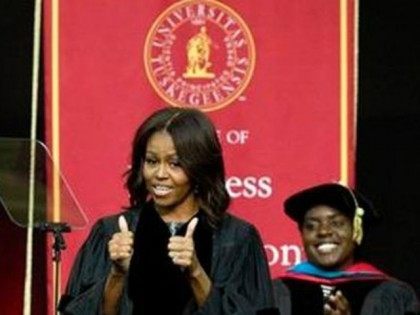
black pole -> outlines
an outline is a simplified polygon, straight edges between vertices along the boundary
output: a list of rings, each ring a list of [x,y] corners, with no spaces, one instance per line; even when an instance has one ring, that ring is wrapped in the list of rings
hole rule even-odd
[[[65,240],[62,233],[67,233],[71,231],[70,227],[67,223],[55,222],[49,223],[43,223],[40,227],[41,230],[52,233],[54,238],[54,242],[52,246],[53,250],[53,256],[52,258],[55,263],[55,282],[54,280],[55,288],[54,292],[55,296],[54,300],[55,312],[57,314],[59,314],[58,308],[59,298],[59,269],[61,262],[61,251],[66,249],[66,245]]]

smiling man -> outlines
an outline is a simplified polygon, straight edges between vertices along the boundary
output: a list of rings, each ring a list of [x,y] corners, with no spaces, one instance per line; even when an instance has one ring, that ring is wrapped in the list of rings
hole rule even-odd
[[[305,189],[287,198],[284,204],[285,213],[298,224],[299,229],[307,258],[307,261],[297,265],[288,271],[285,276],[274,280],[275,293],[277,305],[282,315],[299,314],[347,315],[356,314],[368,315],[383,314],[420,314],[420,309],[418,300],[412,288],[408,285],[385,274],[375,267],[361,260],[358,254],[358,250],[363,238],[363,231],[370,223],[374,223],[377,216],[370,202],[359,193],[345,186],[333,182]]]

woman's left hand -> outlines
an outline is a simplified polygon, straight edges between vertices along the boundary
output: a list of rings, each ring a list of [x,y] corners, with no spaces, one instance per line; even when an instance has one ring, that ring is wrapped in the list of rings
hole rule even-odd
[[[168,248],[169,251],[168,256],[172,259],[173,263],[183,268],[186,268],[191,276],[201,270],[201,266],[198,260],[196,253],[193,239],[193,235],[198,222],[198,218],[193,218],[187,226],[187,230],[185,236],[173,236],[169,239]]]
[[[324,314],[327,315],[351,315],[351,311],[349,303],[347,299],[343,294],[341,291],[337,291],[336,293],[329,296],[327,301],[324,306]]]
[[[189,279],[193,294],[198,306],[202,306],[209,296],[212,284],[210,279],[202,267],[196,254],[193,238],[193,235],[198,222],[198,218],[193,218],[189,224],[188,224],[185,236],[173,236],[169,239],[168,248],[169,252],[168,254],[174,264],[178,265],[181,269],[185,269],[188,273]]]

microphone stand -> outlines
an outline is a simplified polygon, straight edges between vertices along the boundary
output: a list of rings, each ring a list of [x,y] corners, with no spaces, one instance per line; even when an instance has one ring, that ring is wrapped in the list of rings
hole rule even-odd
[[[54,301],[55,311],[58,315],[58,307],[59,285],[59,269],[61,261],[61,251],[66,249],[66,245],[65,240],[62,233],[67,233],[71,231],[71,227],[68,223],[56,222],[46,222],[48,223],[43,223],[38,227],[43,231],[48,232],[53,234],[54,242],[52,246],[53,250],[53,256],[52,258],[56,265],[55,268],[55,279],[54,281],[55,287],[54,296],[55,294]]]

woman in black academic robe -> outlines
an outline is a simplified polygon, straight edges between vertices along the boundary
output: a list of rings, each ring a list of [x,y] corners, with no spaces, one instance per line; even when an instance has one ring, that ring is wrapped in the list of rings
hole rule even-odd
[[[363,235],[363,231],[367,224],[375,221],[375,212],[370,202],[360,194],[345,186],[335,183],[329,183],[308,188],[289,197],[284,204],[286,214],[298,223],[304,247],[308,260],[293,267],[282,277],[274,280],[274,290],[276,302],[282,315],[352,315],[397,315],[420,314],[420,304],[412,287],[405,283],[387,275],[374,266],[361,260],[357,254]]]
[[[273,306],[270,278],[264,250],[259,234],[252,225],[226,213],[230,200],[224,185],[224,169],[220,143],[212,123],[204,114],[196,110],[177,108],[167,108],[154,113],[138,129],[133,142],[132,165],[127,177],[126,185],[130,193],[130,209],[118,215],[100,219],[95,225],[76,258],[65,294],[60,302],[60,309],[63,314],[175,314],[252,314],[261,313]]]

